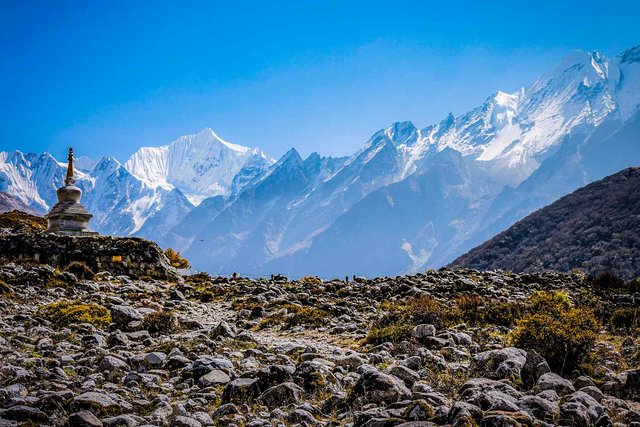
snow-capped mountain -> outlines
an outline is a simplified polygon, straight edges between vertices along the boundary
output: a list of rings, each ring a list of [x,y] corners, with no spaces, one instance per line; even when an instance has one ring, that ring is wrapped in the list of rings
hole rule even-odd
[[[157,238],[167,233],[195,207],[186,194],[196,201],[221,193],[228,195],[236,194],[250,181],[270,166],[274,161],[259,150],[228,143],[218,137],[208,128],[195,135],[188,135],[180,138],[168,145],[156,148],[142,148],[129,159],[124,166],[111,156],[96,160],[85,157],[76,158],[77,186],[83,190],[83,202],[94,215],[91,225],[94,230],[107,234],[134,235]],[[37,155],[14,152],[0,152],[0,191],[4,191],[40,213],[45,213],[57,202],[56,189],[63,185],[67,163],[58,162],[48,153]]]
[[[610,127],[617,129],[635,118],[640,101],[637,60],[639,48],[633,48],[610,60],[598,53],[574,52],[534,83],[512,94],[497,92],[478,107],[457,117],[450,115],[439,123],[419,129],[409,122],[399,122],[374,134],[366,144],[332,173],[312,185],[308,185],[300,172],[300,159],[289,170],[286,183],[298,182],[298,195],[287,192],[286,199],[272,189],[241,196],[214,214],[204,230],[216,230],[190,247],[188,235],[182,239],[183,249],[198,267],[220,273],[236,271],[259,275],[278,271],[293,274],[392,274],[442,265],[460,253],[470,240],[492,223],[498,196],[522,185],[538,170],[544,170],[572,140],[588,140],[599,130]],[[539,203],[546,203],[583,184],[578,180],[549,193],[549,197],[537,199]],[[534,202],[508,217],[506,227],[540,205]],[[626,163],[640,163],[640,156],[632,155],[619,162],[611,162],[611,167],[624,167]],[[249,203],[246,199],[262,200],[260,209]],[[173,229],[174,235],[180,235],[180,229]]]
[[[609,59],[597,52],[573,52],[540,79],[514,93],[497,92],[476,108],[458,116],[449,115],[440,122],[419,129],[410,122],[398,122],[375,133],[357,152],[347,158],[323,157],[315,152],[304,160],[294,148],[276,162],[261,151],[228,143],[209,129],[180,138],[167,145],[139,149],[123,166],[114,159],[78,159],[79,185],[85,192],[84,201],[95,216],[93,222],[98,232],[145,235],[184,252],[196,268],[217,273],[269,274],[279,272],[296,275],[394,274],[441,266],[534,210],[583,185],[629,166],[640,164],[640,45]],[[0,190],[43,212],[55,201],[55,189],[62,183],[65,167],[48,154],[0,153]]]
[[[160,147],[142,147],[125,164],[125,168],[138,178],[153,188],[163,188],[169,190],[177,188],[197,205],[205,198],[219,195],[227,196],[232,193],[237,194],[240,188],[274,162],[262,151],[226,142],[216,135],[212,129],[207,128],[195,135],[182,136],[171,143]]]
[[[169,228],[175,225],[193,206],[181,193],[175,195],[173,190],[151,188],[128,172],[116,159],[105,157],[96,162],[87,160],[80,161],[80,169],[76,171],[76,185],[83,190],[83,202],[94,215],[91,224],[92,229],[108,234],[127,235],[136,234],[143,235],[140,230],[147,221],[160,215],[167,216],[166,211],[176,212],[172,221],[167,217],[164,226]],[[37,212],[46,213],[57,201],[56,190],[63,185],[67,164],[56,161],[48,152],[41,155],[26,154],[18,152],[0,152],[0,188]]]

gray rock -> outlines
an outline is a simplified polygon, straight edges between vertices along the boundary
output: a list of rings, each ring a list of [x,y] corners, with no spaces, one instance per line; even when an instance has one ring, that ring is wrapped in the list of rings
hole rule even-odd
[[[472,370],[478,374],[493,379],[516,378],[520,378],[520,372],[526,361],[526,351],[512,347],[506,347],[508,348],[487,351],[474,355],[472,362]]]
[[[230,325],[226,321],[222,321],[213,329],[211,334],[212,338],[222,337],[227,338],[234,338],[236,335]]]
[[[528,390],[535,386],[537,383],[539,378],[544,374],[550,372],[550,369],[545,359],[534,350],[529,350],[526,355],[526,360],[524,365],[521,370],[521,378],[523,387]]]
[[[70,415],[67,422],[68,422],[69,427],[102,427],[103,423],[95,415],[88,411],[84,410],[77,412]]]
[[[351,392],[353,397],[363,403],[374,403],[378,404],[385,403],[392,403],[411,398],[411,392],[400,379],[391,375],[384,374],[376,371],[370,371],[363,373]]]
[[[292,378],[294,382],[302,387],[306,392],[314,392],[322,390],[327,387],[327,381],[331,374],[328,368],[324,365],[315,361],[305,361],[298,365],[292,375]]]
[[[416,382],[420,379],[420,375],[416,372],[404,366],[400,365],[394,365],[388,368],[388,373],[395,376],[403,381],[406,385],[410,387]]]
[[[141,417],[135,415],[129,414],[125,414],[123,415],[119,415],[114,417],[110,417],[102,419],[102,421],[105,427],[136,427],[144,424],[145,420]]]
[[[545,390],[536,394],[537,396],[550,402],[558,402],[560,401],[560,397],[555,390]]]
[[[467,424],[463,424],[466,420],[469,424],[468,425],[475,425],[481,419],[482,415],[482,410],[478,407],[472,404],[464,402],[456,402],[451,408],[448,415],[449,421],[452,425],[465,425]]]
[[[588,410],[591,421],[593,422],[597,421],[604,412],[604,408],[591,396],[581,391],[577,391],[570,395],[568,401],[571,402],[576,402],[581,404],[585,406]]]
[[[356,354],[351,354],[346,356],[334,359],[335,366],[345,367],[349,369],[354,370],[368,362],[364,359]]]
[[[574,388],[578,390],[584,387],[593,386],[595,386],[595,383],[588,377],[584,376],[580,376],[573,381]]]
[[[49,421],[49,417],[43,412],[39,409],[23,405],[16,405],[7,409],[1,414],[3,418],[14,421],[23,422],[32,422],[43,423]]]
[[[70,407],[72,411],[76,411],[87,410],[97,415],[120,414],[121,409],[117,402],[105,393],[93,392],[87,392],[75,397],[71,402]]]
[[[541,421],[552,423],[556,420],[560,413],[560,409],[557,403],[548,401],[538,396],[526,396],[517,401],[517,405],[533,417]]]
[[[257,380],[252,378],[238,378],[227,384],[222,395],[222,403],[250,403],[261,394],[258,385]]]
[[[289,404],[298,402],[304,396],[304,390],[296,384],[291,382],[286,382],[270,388],[260,395],[259,400],[263,402],[268,408],[273,409],[280,406],[285,406]]]
[[[560,421],[562,425],[573,427],[590,426],[591,420],[589,413],[588,408],[578,402],[568,402],[560,406]]]
[[[185,416],[177,416],[172,420],[171,425],[173,427],[202,427],[202,425],[198,420]]]
[[[143,315],[134,308],[126,305],[115,305],[110,308],[111,317],[113,322],[119,326],[126,327],[130,322],[139,321],[143,321]]]
[[[129,368],[128,364],[123,360],[114,356],[108,355],[101,360],[99,367],[100,370],[112,372],[118,370],[123,371]]]
[[[579,391],[583,392],[587,394],[593,398],[598,402],[600,402],[603,400],[604,396],[603,392],[598,388],[595,386],[588,386],[581,388]]]
[[[230,403],[226,403],[228,404],[223,404],[216,409],[212,414],[214,419],[218,419],[224,416],[240,413],[238,409],[235,404]]]
[[[198,379],[198,385],[203,388],[214,386],[220,384],[225,384],[230,383],[231,379],[227,373],[223,371],[218,369],[214,369],[209,372]]]
[[[558,395],[562,396],[573,393],[575,390],[571,382],[565,379],[554,373],[549,372],[542,375],[538,380],[537,384],[535,388],[536,392],[547,390],[553,390],[558,393]]]
[[[436,333],[436,329],[434,325],[430,324],[422,324],[415,326],[412,332],[412,336],[419,340],[422,340],[427,337],[433,337]]]
[[[152,352],[145,354],[143,361],[144,365],[150,368],[161,368],[164,364],[167,358],[166,354],[162,352]]]

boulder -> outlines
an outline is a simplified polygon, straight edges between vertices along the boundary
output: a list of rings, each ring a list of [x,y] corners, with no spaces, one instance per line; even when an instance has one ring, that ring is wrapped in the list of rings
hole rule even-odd
[[[544,422],[553,423],[559,415],[560,410],[557,403],[548,401],[538,396],[525,396],[516,402],[518,406],[534,418]]]
[[[46,423],[51,420],[49,420],[49,416],[39,409],[33,407],[22,405],[16,405],[9,408],[2,412],[1,416],[6,419],[23,423]]]
[[[582,404],[578,402],[567,402],[560,406],[560,424],[572,427],[587,426],[591,425],[591,420],[588,409]]]
[[[298,402],[304,396],[304,390],[296,384],[291,382],[286,382],[281,384],[271,387],[259,396],[259,400],[265,404],[268,408],[272,409],[294,403]]]
[[[430,324],[421,324],[414,327],[412,332],[412,336],[416,338],[416,339],[420,341],[428,337],[434,337],[436,333],[436,329],[434,325]]]
[[[257,379],[249,378],[238,378],[228,383],[225,388],[221,397],[222,403],[250,403],[260,395]]]
[[[361,403],[366,404],[371,403],[380,404],[384,403],[388,404],[411,398],[411,392],[401,380],[394,376],[375,371],[368,371],[362,374],[352,390],[352,396]]]
[[[78,412],[71,414],[68,419],[67,424],[71,427],[102,427],[103,423],[95,415],[88,411],[83,410]]]
[[[481,376],[485,376],[492,379],[511,379],[520,378],[521,370],[525,363],[527,354],[525,351],[514,347],[508,347],[506,348],[486,351],[474,355],[471,366],[473,371]]]
[[[529,350],[526,355],[526,359],[520,373],[523,387],[528,390],[534,387],[537,383],[539,378],[544,374],[550,372],[550,369],[545,359],[534,350]]]
[[[573,393],[575,390],[571,381],[565,379],[554,373],[549,372],[544,374],[539,378],[536,386],[535,387],[535,391],[538,392],[546,390],[554,390],[558,395],[562,396]]]
[[[204,375],[198,379],[198,385],[203,388],[214,386],[220,384],[225,384],[230,383],[231,379],[227,373],[221,370],[217,369],[213,369],[208,373]]]
[[[70,407],[72,411],[77,411],[86,410],[98,415],[109,415],[118,414],[122,411],[117,402],[108,395],[104,393],[90,391],[81,394],[75,397],[71,402]]]
[[[117,325],[121,327],[126,327],[129,323],[143,320],[143,315],[134,308],[126,305],[115,305],[110,308],[111,317],[113,322]]]

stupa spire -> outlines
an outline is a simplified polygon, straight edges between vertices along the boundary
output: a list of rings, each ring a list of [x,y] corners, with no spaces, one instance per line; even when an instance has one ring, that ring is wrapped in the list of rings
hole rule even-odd
[[[65,185],[69,186],[74,185],[76,180],[75,180],[73,164],[74,159],[73,154],[73,148],[70,147],[68,151],[68,163],[66,177],[65,181]]]

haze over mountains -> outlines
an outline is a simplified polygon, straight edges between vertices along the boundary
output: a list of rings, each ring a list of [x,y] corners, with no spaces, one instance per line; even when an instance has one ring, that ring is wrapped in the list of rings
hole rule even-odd
[[[513,224],[525,215],[586,184],[624,168],[640,164],[640,45],[609,59],[596,52],[574,52],[534,83],[513,94],[497,92],[475,109],[456,117],[450,115],[438,123],[419,129],[409,122],[399,122],[375,133],[362,148],[348,158],[329,158],[314,153],[304,160],[294,148],[276,161],[260,150],[229,144],[209,129],[179,139],[166,146],[140,149],[123,165],[109,156],[99,160],[79,159],[79,185],[84,191],[83,201],[94,214],[93,228],[102,233],[145,236],[183,252],[196,268],[215,273],[267,274],[280,272],[292,275],[342,276],[347,274],[390,275],[441,266]],[[24,154],[18,151],[0,153],[0,189],[34,209],[44,212],[55,202],[55,190],[64,180],[65,166],[48,154]]]

